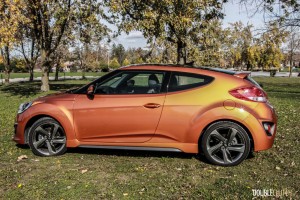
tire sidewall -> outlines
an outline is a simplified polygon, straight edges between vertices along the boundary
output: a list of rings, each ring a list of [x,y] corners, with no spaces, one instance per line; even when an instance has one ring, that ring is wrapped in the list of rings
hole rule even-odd
[[[217,122],[209,126],[203,134],[203,136],[201,142],[201,149],[207,160],[213,164],[223,166],[235,166],[239,164],[248,157],[249,154],[251,149],[251,143],[248,134],[244,128],[237,124],[233,122],[223,121],[219,121],[221,122]],[[210,137],[211,132],[217,129],[221,129],[219,128],[233,128],[237,130],[240,134],[243,139],[244,139],[245,143],[245,150],[241,158],[234,162],[227,164],[221,163],[214,160],[209,154],[207,150],[207,142],[209,135]]]
[[[65,132],[63,128],[57,121],[52,118],[46,117],[45,117],[36,121],[32,126],[29,131],[29,138],[28,143],[32,151],[35,155],[46,157],[51,156],[56,156],[64,154],[66,151],[67,150],[66,143],[65,143],[63,148],[55,154],[51,155],[44,154],[39,151],[34,147],[33,143],[35,135],[34,133],[36,129],[37,128],[42,125],[51,123],[52,124],[54,123],[58,125],[63,131],[64,136],[66,137],[66,136]],[[67,137],[66,140],[67,142]]]

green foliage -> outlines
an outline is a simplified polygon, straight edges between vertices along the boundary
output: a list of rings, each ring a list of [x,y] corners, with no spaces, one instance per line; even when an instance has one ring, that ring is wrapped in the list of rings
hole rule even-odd
[[[155,1],[155,0],[146,1],[142,0],[133,1],[129,0],[106,0],[106,5],[110,8],[109,12],[113,13],[113,17],[117,18],[116,22],[120,30],[127,32],[134,30],[141,31],[148,40],[150,42],[156,39],[166,40],[176,46],[177,50],[177,63],[187,63],[187,57],[185,49],[191,44],[196,43],[200,40],[202,30],[209,25],[210,21],[214,19],[223,17],[222,10],[222,5],[219,1],[215,0],[210,1],[194,0],[193,1],[187,0],[176,1],[168,0]]]
[[[270,70],[270,77],[275,77],[276,73],[276,70]]]
[[[115,69],[119,68],[121,66],[118,61],[117,58],[115,58],[110,62],[109,66],[110,68]]]
[[[111,51],[111,57],[113,58],[117,58],[119,64],[120,62],[121,66],[122,64],[125,65],[123,64],[125,57],[125,49],[123,45],[122,44],[118,44],[118,45],[113,44]]]
[[[84,44],[89,44],[93,39],[100,40],[107,32],[107,27],[101,23],[100,19],[102,19],[103,15],[102,7],[98,0],[80,1],[74,1],[70,0],[64,1],[49,0],[47,1],[25,1],[24,11],[23,15],[28,19],[28,27],[30,27],[35,35],[40,53],[40,60],[44,74],[42,81],[41,91],[49,91],[48,74],[50,67],[51,60],[50,59],[59,46],[63,43],[69,43],[74,40],[77,39]]]
[[[273,68],[279,68],[282,61],[284,57],[282,52],[280,48],[284,40],[288,33],[279,29],[278,24],[270,24],[267,31],[261,34],[260,38],[256,38],[252,36],[252,25],[245,26],[240,22],[238,22],[230,25],[232,26],[228,28],[224,31],[227,31],[227,36],[224,40],[224,44],[222,46],[222,52],[224,53],[224,57],[227,66],[232,67],[239,68],[237,69],[245,68],[248,70],[260,68],[266,70]]]
[[[126,66],[131,64],[127,58],[125,58],[123,62],[123,66]]]
[[[284,56],[280,48],[281,44],[285,41],[285,37],[287,36],[287,32],[280,29],[277,23],[274,23],[269,25],[268,29],[270,30],[268,31],[262,35],[261,40],[262,45],[261,54],[261,59],[260,63],[263,68],[267,70],[273,68],[279,69],[281,63],[284,59]]]
[[[136,59],[135,64],[140,64],[144,63],[143,59],[140,57]]]

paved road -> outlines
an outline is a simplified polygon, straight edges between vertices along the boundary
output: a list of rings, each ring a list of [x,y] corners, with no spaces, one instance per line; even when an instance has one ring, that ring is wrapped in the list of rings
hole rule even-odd
[[[259,71],[261,72],[251,72],[251,76],[254,77],[268,77],[270,76],[270,72],[265,72]],[[276,77],[289,77],[289,72],[276,72],[275,78]],[[298,74],[298,72],[293,72],[292,75],[292,77],[298,77],[299,72]]]
[[[268,72],[250,72],[252,77],[269,77],[270,75],[270,73]],[[64,77],[59,77],[59,80],[65,80],[63,79],[70,80],[77,80],[82,78],[82,76],[66,76]],[[29,78],[12,78],[14,79],[10,79],[11,84],[12,83],[19,82],[24,82],[29,81]],[[275,76],[278,77],[287,77],[289,76],[289,72],[277,72]],[[298,77],[299,72],[293,72],[292,75],[292,77]],[[86,78],[96,78],[98,77],[92,76],[86,76]],[[41,77],[37,77],[39,78],[34,78],[35,81],[41,80]],[[4,81],[4,79],[0,79],[0,83],[3,83]],[[54,77],[49,77],[50,80],[54,80]],[[244,71],[242,72],[246,72],[248,71]]]

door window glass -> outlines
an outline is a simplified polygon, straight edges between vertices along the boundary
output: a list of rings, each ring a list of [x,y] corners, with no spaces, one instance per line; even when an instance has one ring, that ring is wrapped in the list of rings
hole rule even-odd
[[[138,72],[134,71],[124,71],[110,78],[99,84],[96,84],[95,90],[95,94],[156,94],[161,92],[162,83],[164,78],[165,72],[147,71]]]

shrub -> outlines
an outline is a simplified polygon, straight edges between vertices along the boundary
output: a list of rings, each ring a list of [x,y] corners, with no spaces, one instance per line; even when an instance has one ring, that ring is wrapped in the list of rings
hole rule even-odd
[[[110,62],[109,67],[113,69],[116,69],[120,67],[120,65],[117,59],[115,58]]]
[[[270,77],[275,77],[276,73],[277,70],[273,70],[275,69],[271,70],[270,71]]]

